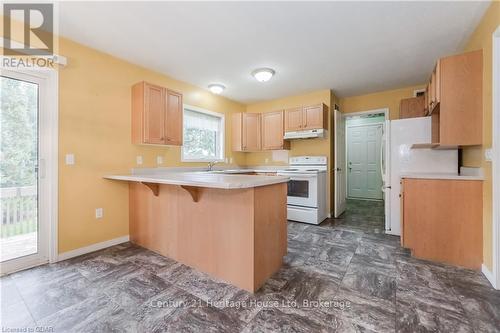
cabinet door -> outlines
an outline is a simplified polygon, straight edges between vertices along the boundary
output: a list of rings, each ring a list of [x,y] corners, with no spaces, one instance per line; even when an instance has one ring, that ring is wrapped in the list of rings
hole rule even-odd
[[[400,102],[400,106],[399,117],[400,119],[409,118],[408,116],[409,104],[409,100],[408,98],[406,99],[402,99]]]
[[[435,76],[434,78],[435,82],[435,86],[434,95],[435,103],[436,105],[440,103],[441,98],[441,79],[440,64],[440,60],[438,60],[436,64],[436,66],[434,70]]]
[[[296,108],[285,110],[285,131],[297,131],[302,129],[303,125],[303,108],[301,107],[297,107],[299,108]]]
[[[262,150],[284,149],[288,149],[287,144],[284,139],[284,116],[283,111],[278,111],[276,112],[262,113]]]
[[[261,149],[261,132],[260,113],[244,113],[243,116],[243,138],[242,145],[244,151],[257,151]]]
[[[303,129],[316,129],[325,128],[326,123],[325,114],[326,116],[324,105],[320,103],[319,105],[309,106],[304,107],[303,112]]]
[[[243,151],[242,139],[243,115],[242,113],[236,113],[232,115],[232,121],[231,125],[232,133],[231,132],[232,149],[234,151]]]
[[[166,90],[166,109],[165,132],[165,140],[167,145],[182,145],[183,119],[183,109],[182,94],[175,92],[176,91]]]
[[[423,95],[419,97],[409,98],[401,100],[400,109],[400,119],[420,117],[425,117],[425,99]]]
[[[145,99],[144,104],[144,124],[143,122],[144,143],[153,144],[165,144],[165,89],[159,86],[145,83],[144,88]]]

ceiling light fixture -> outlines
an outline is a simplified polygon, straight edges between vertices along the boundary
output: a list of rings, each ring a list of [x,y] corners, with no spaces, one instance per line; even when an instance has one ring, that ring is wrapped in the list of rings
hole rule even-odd
[[[269,68],[261,68],[254,70],[251,74],[260,82],[266,82],[270,80],[275,73],[275,72],[273,69]]]
[[[211,92],[215,94],[220,94],[225,90],[225,86],[221,84],[210,84],[208,87]]]

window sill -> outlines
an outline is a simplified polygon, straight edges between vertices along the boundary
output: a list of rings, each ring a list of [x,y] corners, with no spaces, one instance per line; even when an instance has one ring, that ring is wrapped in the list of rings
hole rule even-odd
[[[187,159],[181,158],[181,162],[188,163],[205,163],[216,162],[221,163],[225,162],[225,160],[224,158],[220,159]]]

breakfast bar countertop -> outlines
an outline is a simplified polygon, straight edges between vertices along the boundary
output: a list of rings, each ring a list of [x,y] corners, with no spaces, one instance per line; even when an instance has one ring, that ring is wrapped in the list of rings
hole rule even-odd
[[[251,188],[289,182],[289,178],[284,176],[246,175],[225,174],[206,172],[166,172],[155,174],[129,174],[107,175],[102,178],[106,179],[147,183],[164,184],[187,186],[225,189],[234,189]]]
[[[464,175],[448,173],[405,173],[401,175],[401,178],[424,179],[450,180],[464,180],[479,181],[484,180],[484,177],[480,175]]]

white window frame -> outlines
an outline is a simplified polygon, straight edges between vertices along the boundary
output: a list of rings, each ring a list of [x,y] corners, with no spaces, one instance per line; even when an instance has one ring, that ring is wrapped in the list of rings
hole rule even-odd
[[[223,162],[225,159],[225,114],[211,111],[198,107],[189,105],[184,103],[183,108],[183,114],[186,109],[189,110],[209,115],[217,117],[221,119],[221,124],[220,139],[219,137],[221,147],[220,148],[221,154],[220,158],[194,159],[184,158],[184,146],[181,147],[181,162]],[[184,134],[184,132],[184,121],[182,130]]]

